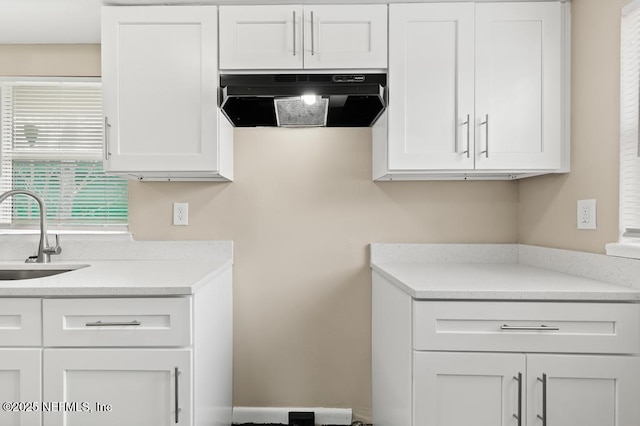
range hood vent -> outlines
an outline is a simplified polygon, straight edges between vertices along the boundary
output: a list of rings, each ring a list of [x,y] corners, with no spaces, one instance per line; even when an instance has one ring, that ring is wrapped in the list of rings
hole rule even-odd
[[[336,127],[367,127],[372,125],[384,110],[386,103],[385,98],[386,74],[229,74],[220,76],[221,98],[221,109],[235,127],[315,127],[319,126]]]

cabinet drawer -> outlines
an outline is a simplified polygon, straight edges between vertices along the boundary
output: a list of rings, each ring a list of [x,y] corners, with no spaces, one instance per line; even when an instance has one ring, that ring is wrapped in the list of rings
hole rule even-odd
[[[124,298],[102,299],[44,299],[43,304],[43,338],[45,346],[116,346],[142,347],[147,346],[187,346],[191,344],[191,297],[182,298]]]
[[[585,353],[634,354],[640,353],[640,305],[619,303],[556,303],[534,302],[444,302],[414,301],[414,316],[413,347],[417,350],[452,350]]]
[[[42,332],[41,299],[19,299],[7,298],[5,299],[0,299],[0,346],[41,346],[41,341]]]

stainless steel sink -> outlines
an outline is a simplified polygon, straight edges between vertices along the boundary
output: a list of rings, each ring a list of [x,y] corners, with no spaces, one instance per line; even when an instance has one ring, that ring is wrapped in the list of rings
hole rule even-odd
[[[21,280],[46,277],[60,274],[76,270],[87,266],[89,265],[68,266],[70,265],[60,265],[59,268],[52,267],[46,268],[4,268],[0,267],[0,281],[5,280]]]

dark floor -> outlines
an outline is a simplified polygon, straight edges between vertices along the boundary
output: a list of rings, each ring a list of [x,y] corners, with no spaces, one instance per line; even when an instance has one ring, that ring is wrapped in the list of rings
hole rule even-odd
[[[286,424],[280,423],[243,423],[241,424],[235,423],[231,426],[291,426]],[[374,426],[370,424],[366,424],[359,421],[354,421],[351,426]],[[322,426],[340,426],[338,425],[319,425]]]

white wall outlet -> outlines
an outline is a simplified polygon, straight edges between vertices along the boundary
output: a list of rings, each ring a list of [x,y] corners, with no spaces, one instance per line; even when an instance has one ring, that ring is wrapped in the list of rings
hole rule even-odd
[[[173,225],[178,226],[184,226],[188,225],[188,203],[173,203]]]
[[[596,230],[596,199],[590,199],[588,200],[577,200],[577,229]]]

